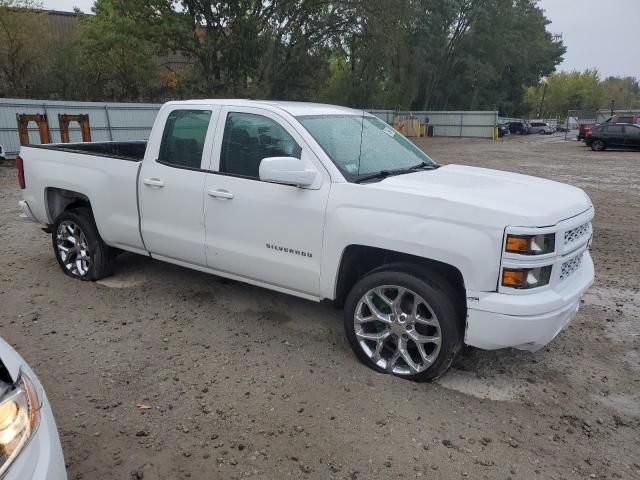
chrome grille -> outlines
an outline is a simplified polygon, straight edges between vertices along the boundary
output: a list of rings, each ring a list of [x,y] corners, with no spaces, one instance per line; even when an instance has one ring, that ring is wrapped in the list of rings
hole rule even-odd
[[[577,241],[584,237],[585,235],[589,235],[591,230],[591,223],[589,222],[577,227],[570,230],[565,231],[564,236],[564,245],[567,245]]]
[[[579,269],[581,265],[582,261],[583,254],[580,254],[565,262],[561,265],[560,280],[563,280],[568,277]]]

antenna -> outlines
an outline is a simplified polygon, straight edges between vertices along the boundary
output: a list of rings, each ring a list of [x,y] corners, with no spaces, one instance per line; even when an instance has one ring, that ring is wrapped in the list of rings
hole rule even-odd
[[[357,174],[359,177],[360,173],[360,167],[362,151],[363,133],[364,127],[365,111],[364,109],[362,111],[361,126],[360,141],[359,152],[358,163]]]

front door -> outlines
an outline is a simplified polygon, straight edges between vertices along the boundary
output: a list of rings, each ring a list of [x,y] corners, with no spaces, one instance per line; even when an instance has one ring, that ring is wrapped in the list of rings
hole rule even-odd
[[[142,234],[146,249],[156,258],[202,266],[206,266],[204,215],[204,188],[210,161],[215,128],[220,107],[191,105],[181,105],[160,113],[165,116],[164,130],[149,141],[150,150],[146,153],[139,179],[141,226]],[[162,124],[163,118],[158,118],[156,124]]]
[[[205,188],[205,213],[207,262],[210,268],[312,296],[319,295],[321,252],[323,237],[324,217],[330,186],[328,174],[292,125],[285,119],[269,111],[258,108],[228,108],[222,110],[214,148],[211,174],[207,176]],[[259,181],[259,166],[262,159],[275,156],[296,157],[319,172],[316,183],[308,188]]]
[[[616,124],[606,126],[605,141],[607,145],[612,146],[624,146],[624,125],[614,125]]]

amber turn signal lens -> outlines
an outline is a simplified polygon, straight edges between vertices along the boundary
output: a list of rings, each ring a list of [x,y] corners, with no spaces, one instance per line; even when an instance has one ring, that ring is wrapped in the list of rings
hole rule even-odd
[[[554,232],[549,234],[531,235],[524,235],[506,234],[505,251],[511,253],[522,255],[541,255],[551,253],[554,251],[555,245],[555,236]]]
[[[503,272],[502,285],[505,286],[515,288],[521,288],[525,285],[526,279],[527,271],[523,270],[509,270],[505,269]]]
[[[530,248],[530,237],[519,236],[515,235],[508,235],[506,245],[506,251],[514,253],[528,253]]]

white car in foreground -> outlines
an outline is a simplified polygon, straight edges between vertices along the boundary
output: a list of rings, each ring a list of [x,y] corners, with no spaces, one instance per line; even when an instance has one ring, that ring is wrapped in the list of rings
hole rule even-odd
[[[63,455],[57,429],[50,405],[42,386],[33,372],[19,355],[4,340],[0,339],[0,479],[5,480],[63,480],[67,479]]]
[[[583,293],[593,283],[594,269],[588,249],[591,240],[594,209],[588,196],[576,187],[524,175],[458,165],[440,166],[384,121],[358,110],[319,104],[238,100],[202,100],[166,103],[159,112],[148,141],[22,146],[16,163],[23,200],[19,203],[24,217],[46,225],[58,263],[66,274],[79,280],[96,280],[113,273],[117,254],[123,250],[317,301],[328,299],[344,307],[345,334],[358,359],[371,368],[413,380],[431,380],[447,371],[464,344],[486,349],[513,347],[535,351],[550,342],[575,316]]]

